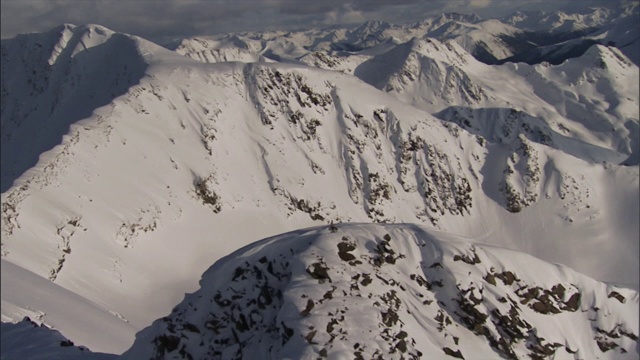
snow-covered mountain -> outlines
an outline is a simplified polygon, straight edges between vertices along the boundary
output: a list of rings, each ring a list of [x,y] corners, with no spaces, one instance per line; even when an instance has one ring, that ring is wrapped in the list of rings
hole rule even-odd
[[[621,51],[633,62],[638,65],[640,61],[639,53],[640,49],[637,27],[638,17],[638,8],[634,8],[625,16],[613,18],[608,22],[602,23],[598,22],[600,26],[587,27],[581,22],[583,29],[578,29],[565,32],[552,31],[545,40],[545,33],[525,33],[524,37],[540,38],[537,42],[543,46],[533,47],[503,59],[499,62],[525,62],[533,65],[544,61],[554,64],[559,64],[570,58],[579,57],[589,49],[592,45],[597,44],[615,47]],[[575,26],[576,22],[570,22]]]
[[[177,47],[176,51],[206,62],[215,62],[221,55],[228,61],[232,60],[243,61],[259,55],[278,61],[311,63],[302,59],[312,54],[332,61],[320,61],[320,67],[333,67],[347,60],[358,61],[354,54],[367,55],[388,50],[387,44],[405,43],[413,38],[427,38],[455,42],[479,61],[489,64],[499,64],[507,62],[524,62],[531,64],[547,62],[557,65],[570,58],[579,57],[593,44],[618,47],[636,66],[640,63],[638,39],[640,35],[637,26],[640,10],[637,3],[629,2],[616,9],[597,7],[588,9],[579,13],[567,13],[560,11],[518,12],[502,19],[484,19],[472,14],[446,13],[417,22],[405,24],[393,24],[381,21],[369,21],[352,28],[317,29],[291,32],[282,31],[252,32],[185,39]],[[206,48],[209,55],[201,53]]]
[[[511,63],[489,65],[479,61],[457,37],[439,40],[425,35],[425,30],[456,22],[474,24],[474,31],[494,23],[498,29],[512,28],[471,16],[448,15],[407,26],[371,21],[357,28],[240,34],[186,39],[173,51],[135,36],[116,33],[97,25],[65,25],[46,33],[23,35],[2,42],[2,110],[2,322],[19,322],[25,317],[52,327],[74,343],[95,351],[119,354],[130,348],[136,333],[167,313],[189,292],[197,291],[200,275],[220,258],[256,240],[306,227],[350,222],[419,224],[429,243],[462,251],[465,236],[484,251],[516,258],[550,270],[558,262],[608,285],[565,271],[534,271],[493,259],[495,272],[513,271],[528,286],[550,291],[555,284],[595,296],[586,306],[607,308],[611,290],[633,300],[610,311],[627,317],[637,293],[639,271],[639,161],[638,66],[619,49],[598,45],[559,65]],[[519,330],[526,340],[489,325],[492,336],[477,337],[461,332],[455,337],[469,337],[469,345],[453,347],[437,339],[432,345],[406,345],[412,354],[448,347],[451,351],[514,354],[520,357],[538,345],[550,351],[532,329]],[[637,335],[637,323],[597,322],[600,333],[577,310],[570,318],[583,322],[586,330],[560,345],[600,356],[598,344],[584,339],[604,334],[619,347],[601,356],[612,359],[622,348],[637,357],[632,338],[619,331]],[[338,225],[366,248],[366,233],[384,237],[379,227]],[[434,258],[402,242],[413,262]],[[546,298],[560,310],[567,299],[551,292]],[[413,238],[414,226],[398,227],[397,238]],[[416,272],[389,264],[384,269],[411,277]],[[531,325],[543,318],[526,310],[522,316]],[[492,300],[481,306],[487,311],[506,310]],[[268,253],[286,255],[289,245],[275,246]],[[456,278],[444,287],[456,299]],[[457,261],[442,268],[449,272],[462,271]],[[414,331],[432,333],[430,321]],[[508,348],[490,342],[513,339]],[[137,343],[131,351],[152,351]],[[500,290],[517,297],[516,287]],[[296,345],[292,351],[313,351]],[[326,237],[317,235],[318,247]]]
[[[138,334],[135,345],[123,355],[123,359],[212,359],[281,358],[430,359],[552,358],[561,359],[637,359],[638,309],[638,292],[600,283],[565,267],[546,263],[527,255],[485,245],[413,225],[340,224],[301,230],[267,239],[248,246],[221,260],[205,272],[198,291],[190,294],[166,316]]]
[[[606,149],[614,148],[619,153],[634,154],[637,150],[637,123],[633,119],[637,118],[638,68],[616,49],[595,45],[579,58],[570,59],[558,66],[517,64],[510,63],[499,66],[490,66],[477,61],[454,42],[441,42],[431,39],[419,40],[415,39],[360,64],[353,73],[363,80],[405,102],[432,113],[459,108],[511,108],[521,110],[532,116],[544,118],[549,130],[578,143],[602,148],[604,158],[592,160],[616,161],[608,157]],[[575,156],[585,155],[593,152],[582,151],[574,152]],[[486,138],[491,136],[487,133],[482,133]]]
[[[2,41],[2,78],[0,82],[2,94],[1,100],[2,172],[1,183],[3,193],[9,188],[16,177],[35,165],[40,155],[45,151],[60,143],[60,138],[68,132],[70,124],[90,116],[94,109],[108,104],[113,98],[123,94],[144,75],[146,64],[142,61],[133,40],[128,36],[115,33],[101,26],[77,27],[67,24],[45,33],[25,35]]]

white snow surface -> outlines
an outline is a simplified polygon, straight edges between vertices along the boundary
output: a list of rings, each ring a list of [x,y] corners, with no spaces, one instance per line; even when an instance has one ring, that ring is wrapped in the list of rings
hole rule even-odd
[[[138,334],[134,346],[123,355],[124,359],[160,358],[171,359],[243,359],[247,358],[280,359],[350,358],[363,359],[447,359],[451,356],[469,359],[552,357],[556,359],[637,359],[638,292],[606,285],[563,266],[550,264],[528,255],[477,243],[471,240],[410,224],[341,224],[300,230],[266,239],[246,247],[221,260],[205,272],[198,291],[188,295],[171,313]]]
[[[514,256],[566,265],[598,281],[576,274],[576,287],[606,302],[602,289],[613,289],[637,304],[639,264],[639,204],[638,67],[616,48],[595,45],[583,55],[556,66],[516,64],[490,66],[476,60],[457,41],[415,37],[414,31],[450,21],[481,22],[478,18],[449,15],[402,28],[372,21],[355,30],[230,35],[222,39],[187,40],[174,52],[135,36],[116,33],[97,25],[65,25],[46,33],[25,35],[2,41],[2,133],[2,322],[20,322],[25,315],[57,330],[68,339],[93,351],[119,354],[130,348],[136,333],[170,311],[183,297],[199,288],[198,279],[214,262],[255,240],[314,225],[348,222],[415,223],[440,244],[463,236]],[[545,276],[513,267],[527,284],[545,287],[573,282],[551,271]],[[354,52],[330,50],[330,45],[348,38],[357,41],[366,48]],[[484,337],[455,348],[469,354],[475,343],[479,352],[496,355]],[[624,335],[617,349],[603,353],[606,359],[624,348],[637,357],[637,350]],[[575,334],[585,354],[600,354],[594,344]],[[444,351],[440,339],[413,349]],[[614,332],[615,322],[603,322],[600,329]],[[586,335],[594,329],[583,319]],[[315,351],[296,346],[294,352]],[[515,351],[524,355],[526,345]]]

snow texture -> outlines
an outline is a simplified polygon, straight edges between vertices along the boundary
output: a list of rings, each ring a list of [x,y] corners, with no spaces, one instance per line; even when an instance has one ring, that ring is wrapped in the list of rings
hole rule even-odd
[[[364,358],[434,354],[472,358],[474,353],[497,357],[616,358],[637,358],[637,298],[640,244],[638,36],[636,3],[619,9],[594,8],[589,14],[531,13],[487,21],[472,15],[449,14],[401,25],[372,21],[353,28],[255,32],[185,39],[172,51],[135,36],[116,33],[99,25],[63,25],[46,33],[22,35],[1,41],[1,179],[2,333],[16,346],[2,347],[2,356],[36,356],[18,334],[33,332],[45,353],[57,357],[59,335],[98,354],[70,346],[80,357],[122,353],[179,355],[181,346],[196,359],[209,351],[235,356],[242,342],[250,353],[269,352],[273,357],[360,356]],[[166,321],[161,320],[187,293],[200,292],[204,302],[219,294],[231,302],[229,287],[242,289],[245,306],[202,305],[190,310],[191,294]],[[311,226],[321,227],[289,234],[267,248],[249,262],[225,256],[257,240]],[[215,331],[204,328],[208,312],[234,321]],[[255,335],[244,329],[255,306],[265,330]],[[195,338],[220,342],[220,348],[199,348]],[[399,258],[390,263],[375,253],[387,251],[387,244]],[[258,306],[263,287],[272,305]],[[334,286],[341,288],[331,300],[322,298]],[[157,344],[134,342],[136,334]],[[44,328],[21,322],[27,316]],[[225,281],[209,283],[212,272]],[[186,320],[200,331],[190,334]],[[324,233],[333,223],[340,231]],[[542,35],[538,23],[551,31]],[[432,305],[421,304],[431,295]],[[425,267],[439,261],[443,267]]]
[[[121,358],[209,359],[282,358],[302,359],[323,358],[388,359],[447,358],[567,358],[632,359],[637,357],[638,311],[638,292],[600,283],[565,267],[549,264],[527,255],[485,245],[413,225],[340,224],[301,230],[267,239],[248,246],[221,260],[204,273],[198,292],[189,295],[166,316],[138,334],[135,345]]]

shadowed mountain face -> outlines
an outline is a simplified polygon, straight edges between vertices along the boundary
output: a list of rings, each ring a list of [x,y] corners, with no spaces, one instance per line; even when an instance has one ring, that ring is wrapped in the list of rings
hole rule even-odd
[[[82,346],[77,346],[71,341],[67,339],[57,331],[42,324],[37,324],[26,316],[23,320],[15,324],[2,322],[1,329],[3,348],[2,352],[3,358],[10,359],[56,360],[109,360],[116,359],[118,355],[94,353]]]
[[[331,354],[368,358],[432,353],[518,357],[577,351],[580,357],[618,358],[622,348],[633,356],[637,322],[604,322],[591,306],[636,318],[609,304],[617,295],[636,300],[638,294],[609,284],[637,289],[639,269],[638,257],[638,68],[622,50],[597,44],[558,65],[513,63],[489,65],[477,60],[469,49],[481,35],[534,30],[468,16],[445,15],[406,26],[374,22],[352,29],[252,33],[185,39],[174,52],[134,36],[114,33],[98,25],[64,26],[48,33],[26,35],[2,41],[2,320],[17,322],[26,316],[59,330],[67,338],[94,351],[121,353],[130,348],[136,333],[170,311],[189,292],[220,285],[219,309],[198,305],[231,322],[233,328],[210,326],[197,310],[187,325],[178,313],[138,335],[148,340],[134,351],[179,356],[182,346],[196,359],[194,344],[219,342],[213,353],[232,356],[246,345],[249,353],[264,351],[277,357]],[[233,257],[233,268],[214,276],[227,279],[214,286],[197,280],[213,263],[253,241],[300,228],[349,222],[419,224],[396,228],[345,226],[345,240],[303,231],[273,248],[263,263],[259,245]],[[349,324],[359,317],[352,309],[363,307],[381,315],[367,320],[375,340],[358,332],[348,351],[335,345],[356,330],[344,326],[335,298],[351,302]],[[533,323],[566,316],[582,324],[584,333],[563,336]],[[298,278],[330,286],[298,302],[284,296]],[[387,252],[385,234],[402,241],[393,251],[413,260],[381,263],[375,252]],[[324,302],[332,304],[317,322],[301,325]],[[545,262],[566,265],[602,283],[559,270]],[[509,264],[488,255],[496,251],[523,262]],[[311,254],[327,247],[322,254],[331,282],[323,278],[325,266]],[[385,285],[365,293],[366,276]],[[448,239],[460,239],[460,247],[445,256]],[[422,345],[423,332],[447,337]],[[349,275],[338,293],[336,270]],[[255,323],[267,330],[257,335],[244,328]],[[347,41],[358,48],[336,50],[333,44]],[[438,331],[438,318],[458,332]],[[419,264],[441,262],[441,273]],[[470,270],[474,284],[458,287]],[[431,309],[416,292],[434,297]],[[421,277],[430,289],[411,288]],[[425,36],[437,27],[444,39]],[[242,300],[225,288],[242,289]],[[587,302],[585,293],[593,294],[596,305]],[[573,310],[579,291],[581,311]],[[502,285],[498,277],[517,276]],[[250,281],[230,285],[244,275]],[[405,315],[393,321],[401,305]],[[322,300],[329,290],[334,298]]]
[[[2,92],[2,160],[2,172],[1,187],[3,192],[9,189],[15,180],[37,163],[39,155],[61,143],[63,135],[69,133],[70,125],[90,116],[94,110],[108,104],[138,82],[144,74],[146,65],[138,54],[135,43],[131,38],[98,26],[78,27],[66,25],[42,34],[22,36],[2,41],[2,78],[0,85]]]

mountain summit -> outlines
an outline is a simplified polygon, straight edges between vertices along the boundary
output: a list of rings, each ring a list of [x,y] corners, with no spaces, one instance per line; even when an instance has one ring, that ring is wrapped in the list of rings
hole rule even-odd
[[[412,225],[341,224],[302,230],[266,239],[246,247],[221,260],[204,273],[198,291],[188,295],[172,312],[138,334],[136,342],[121,358],[207,359],[294,358],[417,359],[422,357],[438,359],[541,358],[637,358],[638,292],[605,285],[564,267],[546,263],[527,255],[484,245]]]
[[[637,297],[639,269],[638,67],[626,49],[596,42],[555,64],[548,62],[490,64],[464,42],[485,31],[488,40],[505,29],[529,36],[496,21],[451,14],[404,26],[374,21],[349,29],[256,32],[184,39],[175,52],[133,35],[116,33],[97,25],[64,25],[45,33],[22,35],[1,42],[2,232],[2,318],[9,335],[32,330],[55,343],[62,335],[78,346],[67,353],[101,352],[182,356],[181,347],[195,358],[210,351],[234,355],[240,343],[277,356],[347,354],[337,343],[342,329],[353,335],[349,356],[418,356],[418,352],[469,357],[476,350],[488,356],[566,356],[633,356],[638,324],[624,320]],[[298,255],[326,247],[321,254],[333,282],[338,268],[350,277],[333,295],[352,305],[389,315],[369,319],[365,332],[316,320],[305,329],[301,319],[313,319],[326,291],[291,301],[282,311],[293,314],[285,320],[258,292],[242,309],[178,306],[169,323],[138,332],[169,313],[187,294],[198,290],[208,300],[214,287],[232,298],[225,285],[249,293],[260,278],[234,285],[227,271],[269,274],[271,305],[280,307],[271,291],[286,293],[297,276],[308,285],[323,279],[304,270],[315,263]],[[217,261],[254,241],[312,226],[317,229],[285,234],[258,258],[237,255]],[[205,308],[235,321],[232,326],[205,333],[205,318],[196,319]],[[407,262],[376,264],[375,251],[387,251],[386,234],[399,243],[389,245],[395,254],[406,255]],[[375,321],[389,322],[392,290],[404,315],[383,334]],[[234,268],[214,271],[224,282],[211,285],[206,271],[212,264],[232,263]],[[465,23],[440,38],[430,37],[436,27]],[[251,334],[244,325],[260,320],[269,332]],[[197,349],[197,340],[222,342],[218,349]],[[434,297],[431,307],[405,307],[423,301],[416,293]],[[270,350],[253,340],[288,339]],[[457,325],[440,332],[433,321],[436,317]],[[567,330],[567,336],[552,331],[541,318]],[[613,24],[613,19],[590,34],[596,37]],[[576,321],[583,332],[569,332],[566,324]],[[187,334],[186,314],[199,333]],[[341,324],[341,309],[326,310]],[[487,317],[477,327],[464,318]],[[376,288],[360,284],[368,273]],[[370,295],[387,303],[360,302]],[[273,256],[289,260],[289,265],[274,262]],[[431,285],[421,290],[418,275]],[[258,306],[257,318],[248,317],[253,306]],[[434,338],[432,343],[422,344],[425,333]],[[299,315],[312,300],[307,317]],[[257,244],[247,252],[262,253]],[[440,255],[432,247],[450,249]],[[247,268],[241,256],[251,259]]]

